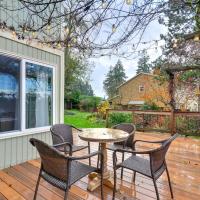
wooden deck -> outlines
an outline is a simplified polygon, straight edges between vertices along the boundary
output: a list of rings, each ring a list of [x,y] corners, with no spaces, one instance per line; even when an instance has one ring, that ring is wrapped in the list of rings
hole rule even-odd
[[[200,200],[200,140],[196,140],[182,137],[176,139],[171,146],[167,156],[167,162],[171,178],[174,194],[176,200]],[[37,176],[39,171],[40,161],[38,160],[33,160],[0,171],[0,200],[31,200],[33,197]],[[150,179],[138,174],[136,178],[136,185],[131,183],[132,173],[126,170],[124,174],[124,180],[117,179],[120,186],[120,192],[116,194],[117,199],[129,200],[133,199],[142,200],[151,200],[156,199],[156,197],[152,181]],[[93,200],[100,199],[100,190],[98,189],[93,192],[87,192],[87,177],[85,177],[77,182],[70,190],[69,199],[72,200],[84,199]],[[39,189],[38,200],[62,200],[64,192],[50,185],[42,179]],[[157,182],[161,199],[171,199],[165,172],[158,180]],[[142,133],[137,133],[136,139],[157,140],[165,138],[169,136],[168,134]],[[112,198],[112,190],[104,186],[104,199],[108,200]],[[110,169],[112,170],[112,155],[110,151],[108,156]],[[97,144],[92,143],[92,149],[93,151],[97,149]],[[77,137],[75,133],[76,143],[83,143]],[[147,146],[138,146],[139,149],[147,148]],[[91,161],[94,165],[96,162],[96,157]],[[83,154],[85,151],[81,151],[77,155]]]

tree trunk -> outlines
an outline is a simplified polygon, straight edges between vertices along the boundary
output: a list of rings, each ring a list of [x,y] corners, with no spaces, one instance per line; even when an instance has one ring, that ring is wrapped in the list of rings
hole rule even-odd
[[[174,75],[173,73],[169,73],[170,79],[169,86],[168,90],[169,89],[170,98],[171,100],[170,99],[171,113],[170,128],[170,130],[172,135],[176,132],[176,128],[175,125],[176,127],[175,119],[176,121],[175,116],[175,107],[174,92]]]

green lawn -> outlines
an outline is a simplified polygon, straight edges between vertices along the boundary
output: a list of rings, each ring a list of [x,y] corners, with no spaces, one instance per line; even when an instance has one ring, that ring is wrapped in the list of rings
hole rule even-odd
[[[66,124],[71,124],[77,127],[78,128],[98,128],[105,127],[105,122],[103,121],[97,121],[96,118],[88,118],[92,113],[85,112],[81,112],[76,110],[66,110],[65,113],[64,120]]]

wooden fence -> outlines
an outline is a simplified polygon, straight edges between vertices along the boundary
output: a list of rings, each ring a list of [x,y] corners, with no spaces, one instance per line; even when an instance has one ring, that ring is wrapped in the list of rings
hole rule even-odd
[[[166,111],[151,111],[131,110],[109,109],[108,109],[106,113],[106,127],[109,127],[109,119],[110,113],[116,112],[121,113],[128,113],[126,112],[132,113],[132,121],[136,126],[138,131],[151,131],[168,132],[172,133],[177,132],[181,134],[192,135],[199,135],[200,137],[200,112],[185,112],[177,111],[173,113],[174,112]]]

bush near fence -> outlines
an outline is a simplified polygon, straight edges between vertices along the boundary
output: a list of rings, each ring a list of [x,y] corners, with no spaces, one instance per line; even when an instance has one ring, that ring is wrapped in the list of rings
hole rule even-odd
[[[177,116],[176,119],[176,131],[180,134],[188,136],[200,136],[200,117],[189,117],[181,116]]]
[[[114,113],[109,113],[109,122],[108,120],[109,124],[109,127],[113,126],[117,124],[124,123],[132,123],[132,113],[128,112],[130,113],[126,112],[128,113],[122,112],[124,113],[116,112],[112,112]]]
[[[169,115],[165,112],[164,114],[160,113],[161,114],[153,114],[147,113],[141,114],[132,113],[135,111],[117,111],[115,112],[114,110],[109,112],[108,117],[108,126],[110,127],[117,124],[122,123],[135,123],[136,127],[138,131],[151,131],[166,132],[170,132],[170,124],[171,120],[170,117],[170,113]],[[198,114],[194,113],[194,115],[190,113],[189,114],[180,112],[175,116],[176,132],[182,135],[191,136],[200,136],[200,117]]]

